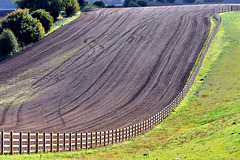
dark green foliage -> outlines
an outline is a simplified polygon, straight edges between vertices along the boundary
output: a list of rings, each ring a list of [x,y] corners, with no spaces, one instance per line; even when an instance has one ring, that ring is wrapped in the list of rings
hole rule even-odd
[[[56,19],[58,18],[60,13],[62,10],[64,6],[63,5],[63,1],[61,0],[51,0],[50,9],[49,11],[51,15],[54,19],[54,20],[58,20]],[[47,9],[46,11],[48,11]]]
[[[196,1],[194,0],[183,0],[184,3],[194,3]]]
[[[175,3],[175,0],[167,0],[168,3]]]
[[[124,0],[123,6],[126,7],[128,7],[129,3],[133,0]]]
[[[17,51],[19,45],[18,44],[17,40],[12,31],[8,29],[4,29],[1,35],[0,36],[0,57],[2,57],[7,55],[11,53],[12,52],[16,52],[16,49]]]
[[[6,16],[2,22],[2,28],[5,29],[9,28],[14,34],[21,43],[23,45],[29,44],[29,43],[37,41],[43,37],[45,33],[44,29],[42,25],[38,20],[34,18],[29,14],[29,10],[27,9],[21,10],[23,9],[17,9],[17,10],[13,12]]]
[[[132,3],[131,1],[128,5],[128,7],[140,7],[137,3],[132,1]]]
[[[29,8],[31,12],[39,9],[43,9],[48,12],[50,12],[51,16],[53,16],[55,21],[58,18],[59,14],[63,8],[63,1],[61,0],[14,0],[14,2],[18,7],[23,9],[25,8]]]
[[[117,6],[113,5],[110,5],[106,6],[106,8],[115,8]]]
[[[45,32],[48,32],[51,28],[53,25],[53,17],[49,14],[51,13],[47,12],[43,9],[38,9],[40,10],[37,10],[33,12],[31,13],[33,14],[31,14],[33,18],[37,18],[42,24],[45,30]]]
[[[104,2],[102,1],[97,1],[92,4],[95,5],[99,7],[104,8],[105,6]]]
[[[157,0],[158,2],[165,3],[165,1],[163,0]]]
[[[66,15],[68,16],[72,16],[76,15],[79,11],[80,9],[79,4],[77,0],[68,0],[65,6]]]
[[[88,3],[84,0],[78,0],[79,6],[82,7],[86,6],[87,4]]]
[[[142,7],[146,7],[147,6],[147,2],[143,0],[139,0],[138,2],[137,0],[137,4]]]
[[[14,0],[14,2],[18,7],[22,9],[29,8],[31,12],[32,11],[39,9],[43,9],[47,11],[51,10],[50,9],[50,6],[51,0]]]

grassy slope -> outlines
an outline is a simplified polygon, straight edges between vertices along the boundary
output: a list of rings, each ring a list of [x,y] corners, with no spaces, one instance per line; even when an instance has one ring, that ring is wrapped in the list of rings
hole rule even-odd
[[[158,126],[144,136],[139,137],[130,141],[115,145],[97,149],[78,152],[66,153],[41,154],[37,155],[9,156],[0,156],[0,159],[41,159],[67,159],[71,158],[78,159],[157,159],[220,159],[240,159],[240,72],[238,64],[240,60],[240,12],[230,12],[222,14],[222,23],[216,36],[213,41],[196,81],[190,93],[176,110]]]

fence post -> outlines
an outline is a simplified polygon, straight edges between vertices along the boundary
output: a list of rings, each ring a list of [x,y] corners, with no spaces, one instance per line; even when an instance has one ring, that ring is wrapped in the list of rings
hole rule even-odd
[[[19,151],[21,155],[22,153],[22,132],[20,132],[20,146]]]
[[[97,142],[98,142],[98,138],[97,133],[99,132],[95,132],[95,147],[97,148],[98,147]]]
[[[86,149],[88,149],[88,132],[86,132]]]
[[[66,133],[64,133],[63,144],[63,151],[66,151]]]
[[[117,143],[117,137],[118,129],[116,129],[115,132],[115,143]]]
[[[50,142],[50,149],[52,153],[53,151],[53,133],[51,133]]]
[[[106,144],[106,131],[104,131],[104,147]]]
[[[80,143],[81,146],[81,151],[83,148],[83,133],[81,133],[81,138],[80,136],[81,144]]]
[[[2,137],[1,138],[2,144],[1,145],[2,147],[1,150],[2,148],[1,152],[3,156],[4,154],[4,131],[3,129],[1,133]]]
[[[112,144],[114,144],[114,130],[112,130]]]
[[[13,150],[14,152],[13,147],[13,132],[12,130],[10,134],[11,138],[11,147],[10,151],[13,156]]]
[[[57,152],[61,151],[60,150],[60,133],[57,133]]]
[[[76,131],[75,136],[75,150],[78,151],[78,135]]]
[[[28,154],[32,153],[31,152],[31,132],[28,132]]]
[[[72,133],[69,133],[69,151],[72,151]]]
[[[36,152],[38,155],[39,151],[39,132],[37,132],[36,135]]]
[[[93,148],[93,132],[91,132],[91,148]]]
[[[43,136],[43,151],[45,154],[46,150],[46,133],[44,131]]]
[[[119,144],[121,141],[121,129],[119,129]]]

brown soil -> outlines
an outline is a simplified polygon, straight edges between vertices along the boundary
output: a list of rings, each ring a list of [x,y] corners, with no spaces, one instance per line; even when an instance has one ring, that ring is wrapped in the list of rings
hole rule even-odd
[[[33,45],[0,62],[0,130],[29,131],[65,132],[84,131],[93,131],[119,128],[145,120],[161,110],[182,90],[191,70],[206,39],[210,24],[209,19],[217,5],[185,5],[183,6],[174,6],[139,8],[109,9],[96,9],[83,13],[78,19],[56,31]]]

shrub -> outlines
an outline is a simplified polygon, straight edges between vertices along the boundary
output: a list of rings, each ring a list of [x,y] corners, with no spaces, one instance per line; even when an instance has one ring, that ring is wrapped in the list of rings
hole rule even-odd
[[[163,0],[157,0],[158,2],[165,3],[165,1]]]
[[[135,2],[130,2],[128,5],[128,7],[141,7]]]
[[[54,19],[54,21],[58,19],[57,18],[59,17],[59,15],[63,8],[64,7],[63,2],[62,0],[52,0],[50,4],[50,8],[49,11],[51,15]],[[48,11],[47,9],[46,11]]]
[[[86,6],[87,4],[88,3],[84,0],[78,0],[79,6],[82,7]]]
[[[7,15],[2,22],[2,28],[4,29],[9,28],[14,34],[21,43],[22,44],[24,45],[33,42],[37,41],[43,37],[45,33],[44,29],[42,25],[38,20],[34,18],[29,14],[29,10],[27,9],[21,10],[23,9],[17,9],[17,10]]]
[[[37,10],[33,12],[31,13],[33,14],[31,14],[33,18],[37,18],[42,24],[43,28],[44,26],[45,32],[48,32],[51,28],[53,25],[53,17],[49,14],[51,13],[47,12],[43,9],[38,9],[40,10]]]
[[[175,0],[167,0],[168,3],[175,3]]]
[[[140,1],[137,1],[137,4],[142,7],[146,7],[147,6],[147,2],[142,0],[138,0]]]
[[[113,5],[110,5],[106,6],[106,8],[115,8],[117,6]]]
[[[194,3],[196,1],[194,0],[183,0],[184,3]]]
[[[12,31],[8,29],[4,29],[1,35],[0,36],[0,57],[2,57],[7,55],[11,53],[11,52],[15,52],[18,48],[19,44],[18,46],[17,38],[14,35]]]
[[[31,12],[39,9],[43,9],[48,12],[50,12],[51,16],[53,16],[55,21],[58,18],[59,14],[63,8],[63,0],[13,0],[14,2],[18,7],[22,9],[29,8]]]
[[[92,4],[95,5],[99,7],[104,8],[105,6],[104,2],[102,1],[97,1]]]
[[[79,4],[77,0],[68,0],[65,7],[66,15],[69,16],[73,16],[77,14],[77,11],[78,13],[80,9]]]
[[[123,6],[126,7],[128,7],[129,3],[133,0],[124,0]]]

